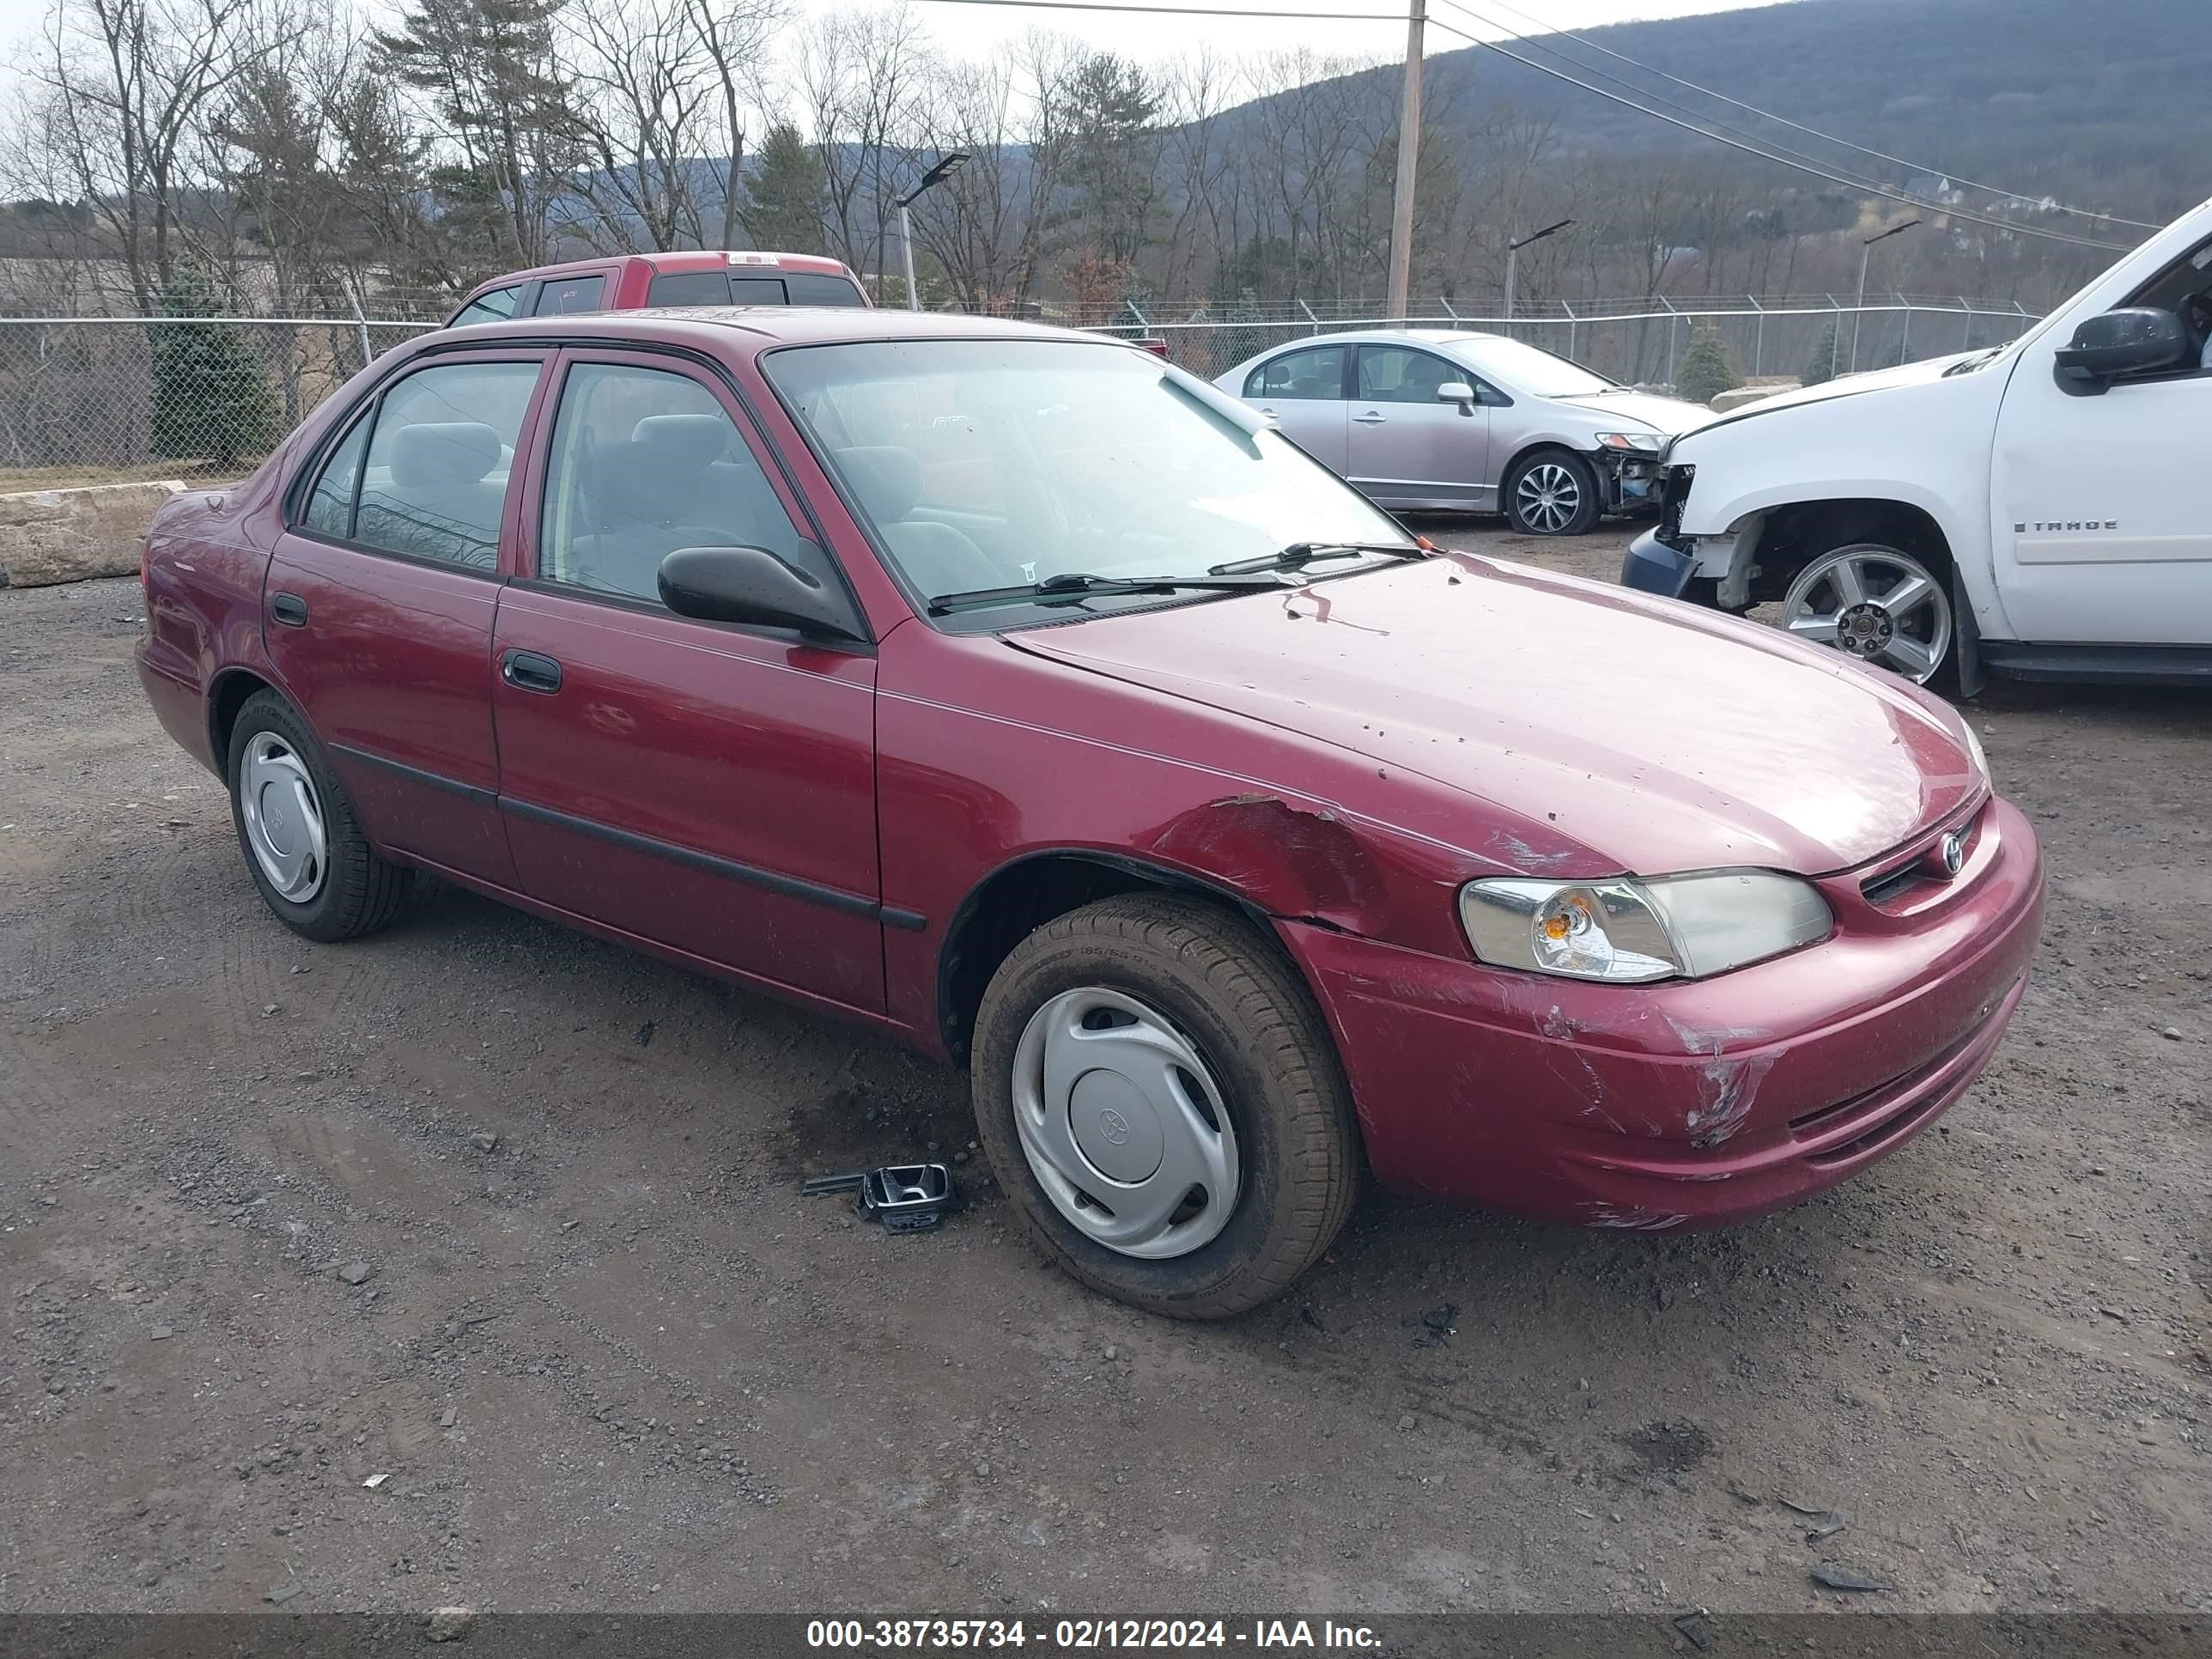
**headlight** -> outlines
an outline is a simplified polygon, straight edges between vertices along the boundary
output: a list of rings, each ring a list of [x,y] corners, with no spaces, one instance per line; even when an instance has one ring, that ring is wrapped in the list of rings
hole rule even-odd
[[[1991,787],[1990,774],[1984,747],[1978,736],[1966,716],[1961,714],[1960,722],[1973,766],[1975,775],[1984,787]]]
[[[1595,434],[1595,441],[1599,447],[1615,450],[1656,453],[1662,446],[1663,435],[1656,433],[1628,433],[1613,432]]]
[[[1731,871],[1658,879],[1567,883],[1514,878],[1480,879],[1465,884],[1459,896],[1463,925],[1477,958],[1491,965],[1613,983],[1644,983],[1672,977],[1705,978],[1777,955],[1827,936],[1833,919],[1819,891],[1795,878],[1758,871]]]

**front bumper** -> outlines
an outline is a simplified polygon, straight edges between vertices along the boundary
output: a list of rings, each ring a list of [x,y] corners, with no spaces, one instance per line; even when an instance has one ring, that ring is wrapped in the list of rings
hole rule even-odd
[[[1954,882],[1864,894],[1869,876],[1903,866],[1904,857],[1820,881],[1838,921],[1827,942],[1711,980],[1640,988],[1604,986],[1488,969],[1291,922],[1282,926],[1331,1020],[1357,1104],[1370,1167],[1387,1187],[1582,1224],[1656,1230],[1717,1225],[1749,1218],[1820,1192],[1897,1148],[1960,1097],[1987,1063],[2024,991],[2043,907],[2040,852],[2027,821],[2008,804],[1993,799],[1979,809],[1969,861]]]
[[[1678,599],[1685,592],[1696,567],[1695,559],[1661,540],[1656,527],[1637,536],[1624,556],[1620,585],[1638,591]]]

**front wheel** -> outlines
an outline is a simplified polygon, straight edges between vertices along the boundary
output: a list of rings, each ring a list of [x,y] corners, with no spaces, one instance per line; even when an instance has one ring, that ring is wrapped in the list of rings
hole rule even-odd
[[[1815,558],[1798,574],[1785,594],[1778,625],[1795,638],[1836,648],[1857,660],[1882,667],[1917,684],[1925,685],[1938,678],[1951,655],[1955,635],[1952,607],[1944,583],[1929,567],[1899,548],[1863,541],[1838,547]]]
[[[1047,923],[1012,951],[987,988],[975,1029],[972,1084],[979,1133],[997,1179],[1043,1253],[1085,1284],[1144,1310],[1191,1320],[1231,1316],[1280,1295],[1321,1256],[1344,1223],[1358,1191],[1358,1151],[1349,1096],[1329,1034],[1305,988],[1273,947],[1240,921],[1208,905],[1147,894],[1103,900]]]
[[[1515,465],[1504,482],[1503,495],[1506,514],[1512,528],[1523,534],[1547,537],[1580,536],[1595,527],[1601,513],[1596,473],[1584,459],[1562,448],[1536,451]]]

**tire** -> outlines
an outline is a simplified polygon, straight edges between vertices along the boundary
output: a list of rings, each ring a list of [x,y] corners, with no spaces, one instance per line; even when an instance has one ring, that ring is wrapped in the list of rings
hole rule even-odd
[[[373,933],[394,920],[413,890],[414,872],[386,860],[371,846],[323,750],[294,707],[273,690],[262,690],[246,701],[233,727],[226,763],[235,832],[249,872],[272,913],[294,932],[316,942],[338,942]],[[307,828],[311,820],[319,824],[320,859],[301,856],[318,837]],[[256,844],[278,848],[272,864]]]
[[[1018,945],[994,974],[981,1000],[973,1048],[972,1091],[981,1141],[1025,1230],[1046,1256],[1091,1289],[1149,1312],[1181,1319],[1220,1319],[1244,1312],[1284,1293],[1324,1253],[1347,1218],[1359,1188],[1360,1156],[1350,1097],[1329,1032],[1305,987],[1273,945],[1237,918],[1202,902],[1149,893],[1108,898],[1053,920]],[[1219,1225],[1201,1244],[1164,1256],[1141,1257],[1102,1243],[1049,1192],[1016,1117],[1030,1098],[1016,1068],[1034,1053],[1024,1044],[1056,1007],[1097,995],[1161,1016],[1166,1039],[1187,1043],[1213,1091],[1237,1164],[1237,1192],[1216,1216],[1212,1193],[1187,1226]],[[1093,1182],[1114,1203],[1127,1190]],[[1067,1096],[1067,1116],[1076,1116],[1080,1089]],[[1105,1069],[1081,1073],[1086,1089]]]
[[[1880,539],[1844,538],[1815,553],[1796,574],[1783,599],[1777,626],[1794,638],[1827,647],[1923,687],[1946,680],[1955,673],[1958,632],[1945,572],[1911,552]],[[1905,604],[1891,604],[1898,595],[1916,595]],[[1850,572],[1850,589],[1838,584]]]
[[[1585,459],[1565,448],[1552,447],[1536,450],[1517,461],[1504,477],[1501,495],[1510,525],[1516,532],[1538,537],[1571,537],[1586,534],[1596,526],[1601,513],[1596,473]]]

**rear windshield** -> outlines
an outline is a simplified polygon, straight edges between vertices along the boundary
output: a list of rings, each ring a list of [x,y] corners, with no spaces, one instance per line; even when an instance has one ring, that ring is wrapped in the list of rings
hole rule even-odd
[[[704,305],[782,305],[855,307],[867,304],[858,287],[849,279],[841,276],[796,271],[770,274],[744,270],[734,274],[718,270],[662,274],[654,277],[649,288],[647,303],[655,306]]]

